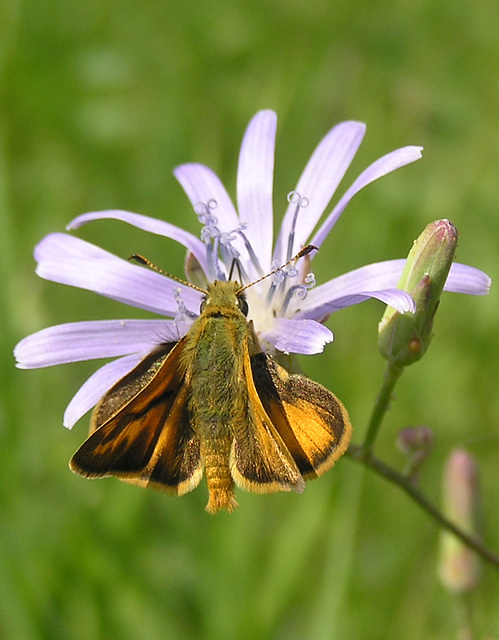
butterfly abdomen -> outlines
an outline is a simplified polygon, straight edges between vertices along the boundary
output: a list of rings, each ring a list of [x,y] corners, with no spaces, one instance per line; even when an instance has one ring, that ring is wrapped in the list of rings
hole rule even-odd
[[[209,500],[205,510],[213,514],[222,509],[232,512],[237,505],[234,493],[234,482],[231,475],[228,461],[230,453],[231,442],[226,439],[211,441],[203,440],[201,446],[201,456],[204,461],[207,485],[209,492]]]
[[[221,509],[232,511],[237,505],[234,495],[234,483],[231,475],[229,461],[234,435],[233,424],[245,421],[248,404],[248,399],[243,368],[243,356],[244,342],[247,336],[246,321],[235,313],[207,315],[191,333],[193,339],[191,344],[186,344],[185,356],[186,372],[190,390],[188,406],[190,422],[194,431],[199,437],[201,448],[201,456],[204,466],[209,493],[208,512],[214,513]]]

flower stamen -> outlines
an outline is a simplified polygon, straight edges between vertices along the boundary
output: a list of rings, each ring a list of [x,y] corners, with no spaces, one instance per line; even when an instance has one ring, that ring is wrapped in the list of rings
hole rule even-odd
[[[316,283],[315,275],[311,272],[305,276],[304,282],[300,284],[294,285],[287,290],[281,309],[281,314],[284,316],[291,300],[294,295],[300,300],[304,300],[307,296],[308,290],[314,287]]]
[[[201,232],[201,239],[207,246],[208,262],[214,278],[225,281],[226,275],[220,266],[220,262],[226,265],[237,263],[238,269],[241,279],[245,282],[249,280],[240,260],[240,253],[234,243],[237,234],[241,237],[248,252],[250,258],[260,276],[264,275],[255,252],[245,234],[246,224],[242,223],[235,229],[231,231],[221,231],[218,225],[218,219],[213,213],[218,204],[213,198],[206,203],[199,203],[195,205],[194,210],[199,220],[204,226]]]
[[[224,275],[221,269],[218,258],[218,239],[220,232],[217,225],[219,219],[212,213],[218,205],[217,200],[211,199],[206,202],[208,203],[198,202],[193,208],[201,224],[204,225],[201,231],[201,240],[207,245],[207,259],[210,279],[224,279]]]
[[[266,306],[270,306],[273,298],[278,287],[280,287],[284,282],[287,276],[287,272],[283,269],[279,269],[279,265],[277,261],[273,261],[271,268],[275,273],[272,279],[272,282],[269,288],[267,295],[266,302]]]
[[[290,231],[288,238],[288,244],[286,257],[286,261],[291,259],[294,249],[295,232],[297,220],[300,209],[305,208],[309,205],[309,200],[307,197],[301,196],[298,192],[293,190],[287,194],[287,199],[290,204],[296,204]]]
[[[190,323],[199,316],[191,311],[187,309],[186,305],[182,298],[180,288],[175,288],[173,292],[177,306],[177,310],[175,314],[174,320],[177,330],[178,328],[177,323],[182,322],[186,322]]]
[[[256,254],[251,244],[245,234],[244,231],[247,225],[243,223],[239,228],[234,231],[236,233],[241,237],[248,252],[249,257],[255,268],[260,278],[266,274],[261,267],[260,263]]]

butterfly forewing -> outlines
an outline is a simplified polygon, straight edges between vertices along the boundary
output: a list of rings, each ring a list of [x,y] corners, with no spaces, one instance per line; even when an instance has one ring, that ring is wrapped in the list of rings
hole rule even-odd
[[[231,455],[231,471],[237,485],[244,489],[258,493],[266,493],[282,490],[302,492],[304,488],[304,480],[290,452],[272,423],[271,419],[263,407],[256,389],[249,357],[248,345],[246,340],[244,359],[244,372],[248,394],[248,405],[245,423],[234,423],[233,428],[234,439]]]
[[[142,485],[152,484],[179,493],[190,490],[187,486],[192,482],[195,487],[203,473],[200,467],[199,442],[190,425],[187,410],[187,397],[180,362],[184,341],[182,340],[172,350],[168,344],[165,348],[169,353],[157,352],[156,360],[149,356],[107,393],[96,408],[91,427],[92,433],[72,458],[70,465],[72,470],[87,477],[97,477],[111,475]],[[137,391],[137,378],[143,387]],[[116,410],[121,400],[122,406]]]
[[[187,405],[188,394],[186,385],[184,384],[170,410],[150,461],[146,468],[140,475],[140,479],[137,483],[182,495],[194,489],[199,483],[203,474],[203,468],[200,455],[200,438],[194,431],[190,423]]]
[[[175,342],[161,345],[143,359],[138,365],[115,384],[103,397],[96,406],[92,415],[90,427],[91,433],[105,423],[110,417],[121,409],[149,383],[166,360],[171,350],[178,344]]]

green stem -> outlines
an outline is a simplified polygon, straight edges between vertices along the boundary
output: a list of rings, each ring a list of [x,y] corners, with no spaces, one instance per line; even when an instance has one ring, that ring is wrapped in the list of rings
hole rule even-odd
[[[385,371],[383,385],[374,406],[367,432],[362,449],[366,454],[370,454],[373,450],[375,441],[385,414],[389,407],[392,397],[393,389],[401,374],[402,374],[403,368],[393,364],[388,363]]]
[[[446,518],[422,493],[409,479],[367,451],[362,447],[354,445],[350,445],[346,455],[356,461],[361,463],[400,488],[420,506],[424,510],[443,528],[451,532],[455,535],[465,544],[471,548],[480,556],[487,561],[499,568],[499,556],[485,546],[478,540],[465,532]]]

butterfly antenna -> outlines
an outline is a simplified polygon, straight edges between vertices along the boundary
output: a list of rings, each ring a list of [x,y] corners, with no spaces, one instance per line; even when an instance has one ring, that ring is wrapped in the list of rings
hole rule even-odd
[[[292,258],[282,265],[264,276],[254,281],[238,290],[237,294],[254,285],[259,283],[265,279],[275,274],[283,269],[287,266],[301,258],[307,255],[314,250],[318,251],[318,247],[311,245],[306,245]]]
[[[140,264],[144,265],[157,272],[184,285],[194,289],[206,295],[208,293],[203,289],[193,284],[186,281],[167,272],[158,267],[153,263],[143,256],[139,254],[134,254],[127,259],[130,261],[134,261]]]

